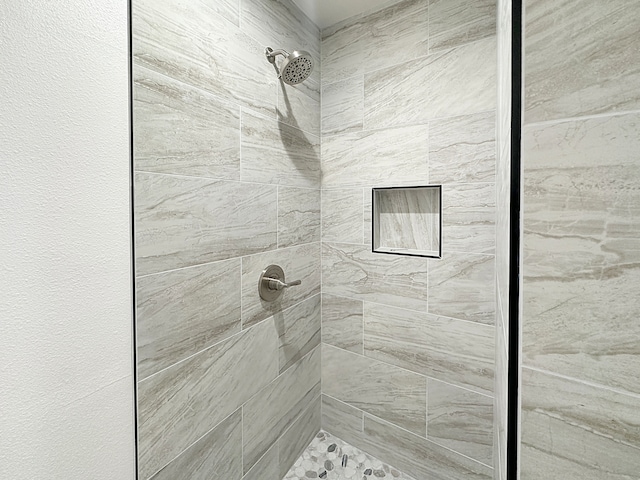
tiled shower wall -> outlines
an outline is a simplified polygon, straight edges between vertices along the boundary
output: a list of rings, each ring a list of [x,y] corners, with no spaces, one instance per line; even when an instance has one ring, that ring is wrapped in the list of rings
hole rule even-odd
[[[604,3],[596,0],[527,0],[525,16],[525,126],[523,134],[524,188],[524,315],[522,321],[522,479],[640,479],[640,297],[637,292],[640,281],[640,57],[637,29],[640,21],[640,4],[635,0],[619,0]]]
[[[320,428],[320,68],[301,88],[281,87],[263,48],[306,49],[320,59],[320,31],[288,1],[249,0],[229,1],[134,0],[133,5],[136,275],[140,479],[170,479],[179,478],[280,479]],[[262,304],[257,291],[258,276],[266,265],[281,264],[289,280],[302,279],[302,285],[285,291],[281,304]]]
[[[496,106],[497,77],[496,10],[495,0],[407,0],[375,13],[355,18],[323,31],[322,50],[322,425],[326,430],[418,478],[493,478],[493,412],[496,296],[495,290]],[[443,184],[443,259],[432,259],[371,253],[371,187]]]

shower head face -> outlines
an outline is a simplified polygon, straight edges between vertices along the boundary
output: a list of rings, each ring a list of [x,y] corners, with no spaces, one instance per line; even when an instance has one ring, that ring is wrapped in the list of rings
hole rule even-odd
[[[280,70],[281,77],[284,82],[290,85],[296,85],[303,82],[309,77],[313,70],[313,61],[311,55],[305,51],[295,51],[286,57]]]

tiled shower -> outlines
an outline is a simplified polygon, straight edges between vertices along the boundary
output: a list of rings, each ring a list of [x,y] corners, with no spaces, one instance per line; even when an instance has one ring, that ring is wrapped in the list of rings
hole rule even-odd
[[[320,30],[291,0],[133,0],[135,214],[139,479],[214,478],[229,480],[278,480],[291,477],[312,456],[306,448],[335,437],[340,448],[388,467],[369,470],[418,480],[506,478],[506,432],[509,218],[510,2],[490,0],[401,0]],[[571,355],[553,356],[553,342],[537,343],[552,334],[562,336],[557,323],[538,329],[524,310],[523,478],[553,478],[537,475],[536,461],[562,456],[539,446],[550,441],[531,418],[548,415],[563,435],[553,402],[576,403],[577,390],[543,372],[558,360],[562,375],[622,390],[620,413],[613,418],[626,426],[621,439],[613,429],[604,431],[629,450],[620,469],[632,479],[639,417],[630,411],[637,386],[612,382],[598,375],[597,358],[624,358],[613,366],[629,373],[634,365],[628,357],[596,357],[589,374],[580,373]],[[442,259],[372,253],[372,187],[442,186]],[[548,120],[605,112],[598,106],[555,111],[544,98],[531,100],[530,126],[525,129],[525,172],[563,153],[547,150],[576,132],[574,124],[548,127]],[[263,53],[266,46],[311,52],[317,67],[306,83],[285,86]],[[272,263],[282,266],[288,280],[302,280],[273,304],[260,300],[257,287],[261,271]],[[605,135],[634,131],[634,116],[613,116],[584,128],[601,128]],[[531,1],[531,59],[536,58],[536,28],[551,0]],[[533,60],[525,80],[542,83],[550,67]],[[326,478],[331,473],[322,461],[298,478]],[[589,408],[571,435],[580,436],[595,414]],[[525,230],[525,251],[535,251],[538,232]],[[611,243],[633,252],[628,229]],[[559,8],[565,13],[595,0],[568,0]],[[538,204],[529,195],[529,212],[558,206]],[[597,405],[613,401],[596,388]],[[536,299],[536,274],[525,279]],[[541,186],[525,182],[525,192],[541,193]],[[536,257],[533,253],[524,262],[535,273]],[[629,168],[631,154],[623,153],[619,164]],[[603,436],[585,444],[596,451]],[[551,267],[542,265],[540,282]],[[545,396],[549,388],[562,398]],[[620,209],[633,203],[624,197]],[[622,142],[628,149],[631,133]]]

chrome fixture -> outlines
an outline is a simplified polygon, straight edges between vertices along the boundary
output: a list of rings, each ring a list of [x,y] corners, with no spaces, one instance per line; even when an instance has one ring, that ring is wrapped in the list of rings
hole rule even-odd
[[[279,77],[286,83],[290,85],[295,85],[303,82],[309,77],[313,69],[313,60],[310,54],[305,51],[295,51],[291,54],[282,49],[274,51],[271,47],[267,47],[265,53],[267,58],[270,63],[275,64],[275,57],[280,54],[286,58],[279,69],[280,74]]]
[[[294,286],[301,285],[301,280],[296,280],[286,284],[284,270],[279,265],[270,265],[264,269],[259,278],[258,287],[259,294],[263,301],[274,302],[281,296],[285,289]]]

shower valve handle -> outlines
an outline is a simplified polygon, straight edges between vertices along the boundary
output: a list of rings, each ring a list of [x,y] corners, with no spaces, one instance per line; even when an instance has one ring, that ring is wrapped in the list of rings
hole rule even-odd
[[[293,286],[301,285],[301,280],[297,280],[290,282],[286,282],[284,271],[279,265],[270,265],[262,271],[258,281],[258,292],[261,299],[267,302],[273,302],[279,299],[286,289]]]
[[[297,280],[287,283],[275,278],[266,277],[262,280],[266,282],[270,290],[280,290],[294,286],[301,285],[301,280]]]

